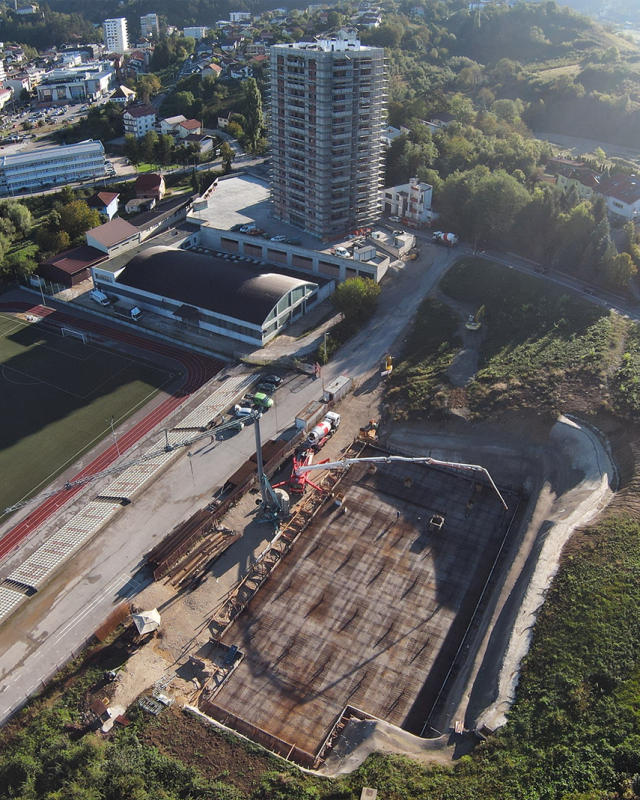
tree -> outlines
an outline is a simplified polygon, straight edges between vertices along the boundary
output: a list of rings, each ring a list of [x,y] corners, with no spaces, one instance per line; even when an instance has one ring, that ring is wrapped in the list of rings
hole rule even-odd
[[[262,98],[255,78],[248,78],[243,85],[243,109],[246,122],[244,129],[249,141],[250,150],[254,151],[257,142],[261,135],[263,126],[263,121]]]
[[[226,132],[235,139],[241,140],[244,136],[245,132],[239,123],[234,121],[228,123],[226,128]]]
[[[130,163],[135,165],[139,163],[141,159],[139,145],[134,135],[130,133],[126,133],[124,136],[124,140],[123,151],[125,156],[130,162]]]
[[[222,166],[226,174],[231,170],[231,165],[236,156],[235,152],[225,140],[220,146],[220,154],[222,161]]]
[[[145,103],[149,102],[150,98],[158,94],[163,86],[157,75],[151,74],[144,74],[137,77],[135,88],[138,98],[140,99]]]
[[[615,290],[621,290],[625,289],[628,283],[637,273],[637,269],[631,257],[628,253],[619,253],[606,262],[603,277],[607,286]]]
[[[193,191],[199,194],[201,191],[202,186],[201,185],[201,179],[199,174],[195,166],[194,167],[191,174],[190,181]]]
[[[159,139],[158,134],[154,131],[148,131],[139,143],[139,147],[142,160],[148,163],[154,163],[159,143]]]
[[[0,206],[0,216],[9,220],[12,224],[18,234],[24,237],[30,232],[32,225],[32,218],[31,213],[27,207],[21,203],[13,201],[5,201]]]
[[[183,114],[181,115],[189,116],[191,112],[191,108],[195,100],[194,94],[189,91],[180,91],[175,94],[172,99],[176,115]]]
[[[156,149],[156,162],[163,166],[168,166],[172,161],[175,148],[173,137],[169,134],[161,134],[158,138]]]
[[[372,316],[377,307],[381,291],[380,287],[373,279],[357,277],[348,279],[339,285],[331,297],[334,308],[343,315],[344,320],[349,324],[360,326]]]
[[[76,200],[64,206],[58,211],[60,219],[60,226],[62,230],[67,233],[72,242],[80,239],[89,230],[100,225],[100,216],[97,210],[89,208],[85,201],[81,200]]]

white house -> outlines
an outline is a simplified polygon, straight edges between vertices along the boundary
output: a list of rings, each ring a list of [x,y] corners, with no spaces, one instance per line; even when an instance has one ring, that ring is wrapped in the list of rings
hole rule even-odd
[[[185,122],[187,118],[183,115],[178,115],[160,120],[160,130],[161,134],[169,134],[173,135],[177,134],[180,123]]]
[[[594,191],[603,195],[606,199],[609,213],[628,220],[636,220],[640,215],[640,179],[634,175],[629,176],[621,173],[617,173],[609,178],[602,179]]]
[[[386,188],[384,192],[384,207],[386,212],[393,216],[397,216],[408,221],[418,224],[430,223],[431,219],[432,186],[412,178],[410,183]]]
[[[95,194],[86,201],[89,208],[95,209],[101,214],[108,217],[109,220],[113,219],[118,210],[118,205],[119,193],[102,191]]]
[[[133,134],[135,138],[141,138],[148,132],[154,129],[156,120],[156,111],[152,106],[144,105],[127,108],[123,115],[123,119],[125,134],[129,133]]]

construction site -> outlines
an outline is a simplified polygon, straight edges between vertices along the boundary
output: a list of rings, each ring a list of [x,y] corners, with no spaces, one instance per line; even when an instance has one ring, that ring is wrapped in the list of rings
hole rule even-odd
[[[504,552],[519,504],[518,493],[497,493],[490,484],[458,470],[417,463],[367,463],[366,458],[389,455],[376,447],[357,443],[350,451],[364,461],[338,473],[324,472],[324,498],[315,508],[298,542],[273,564],[272,576],[258,592],[250,580],[217,611],[213,631],[225,645],[237,647],[243,659],[228,681],[203,693],[201,707],[210,716],[306,766],[317,766],[345,714],[359,711],[401,727],[417,735],[434,735],[430,727],[441,713],[448,682],[456,672],[456,662],[486,597],[496,562]]]
[[[533,621],[564,543],[574,526],[606,503],[611,475],[601,473],[598,438],[568,419],[506,437],[491,427],[473,436],[450,425],[380,424],[381,384],[357,386],[344,373],[322,387],[305,376],[288,376],[276,394],[279,406],[245,407],[258,375],[232,369],[216,381],[215,390],[196,398],[150,448],[146,442],[136,457],[96,476],[93,500],[68,511],[66,524],[19,565],[8,564],[3,589],[15,624],[3,627],[6,643],[17,642],[24,624],[48,612],[68,578],[62,566],[75,558],[78,570],[86,570],[88,592],[95,569],[104,569],[106,547],[133,531],[148,537],[138,574],[113,581],[123,589],[94,637],[104,643],[124,621],[112,683],[87,704],[105,730],[127,722],[127,708],[134,702],[155,716],[174,703],[245,736],[285,759],[326,774],[357,764],[388,735],[390,751],[431,759],[439,749],[444,760],[463,738],[466,747],[504,722]],[[97,506],[108,510],[110,537],[92,537],[104,519],[93,520]],[[175,503],[177,485],[186,493],[185,505]],[[288,427],[277,422],[289,402]],[[348,750],[367,739],[354,760]]]

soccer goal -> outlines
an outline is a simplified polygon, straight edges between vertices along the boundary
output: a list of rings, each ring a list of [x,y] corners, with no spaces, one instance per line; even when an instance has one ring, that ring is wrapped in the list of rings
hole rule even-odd
[[[62,327],[60,330],[61,336],[64,337],[78,338],[85,344],[89,344],[89,334],[70,328]]]

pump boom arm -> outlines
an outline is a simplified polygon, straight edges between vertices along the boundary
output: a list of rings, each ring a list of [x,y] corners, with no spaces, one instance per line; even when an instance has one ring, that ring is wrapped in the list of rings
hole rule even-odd
[[[487,469],[481,466],[440,460],[429,457],[382,456],[381,456],[354,458],[348,458],[333,462],[327,462],[297,467],[296,474],[301,475],[307,472],[325,469],[346,469],[354,464],[363,463],[392,463],[397,462],[424,463],[429,465],[450,467],[466,471],[478,472],[485,476],[496,493],[506,511],[508,506]]]

